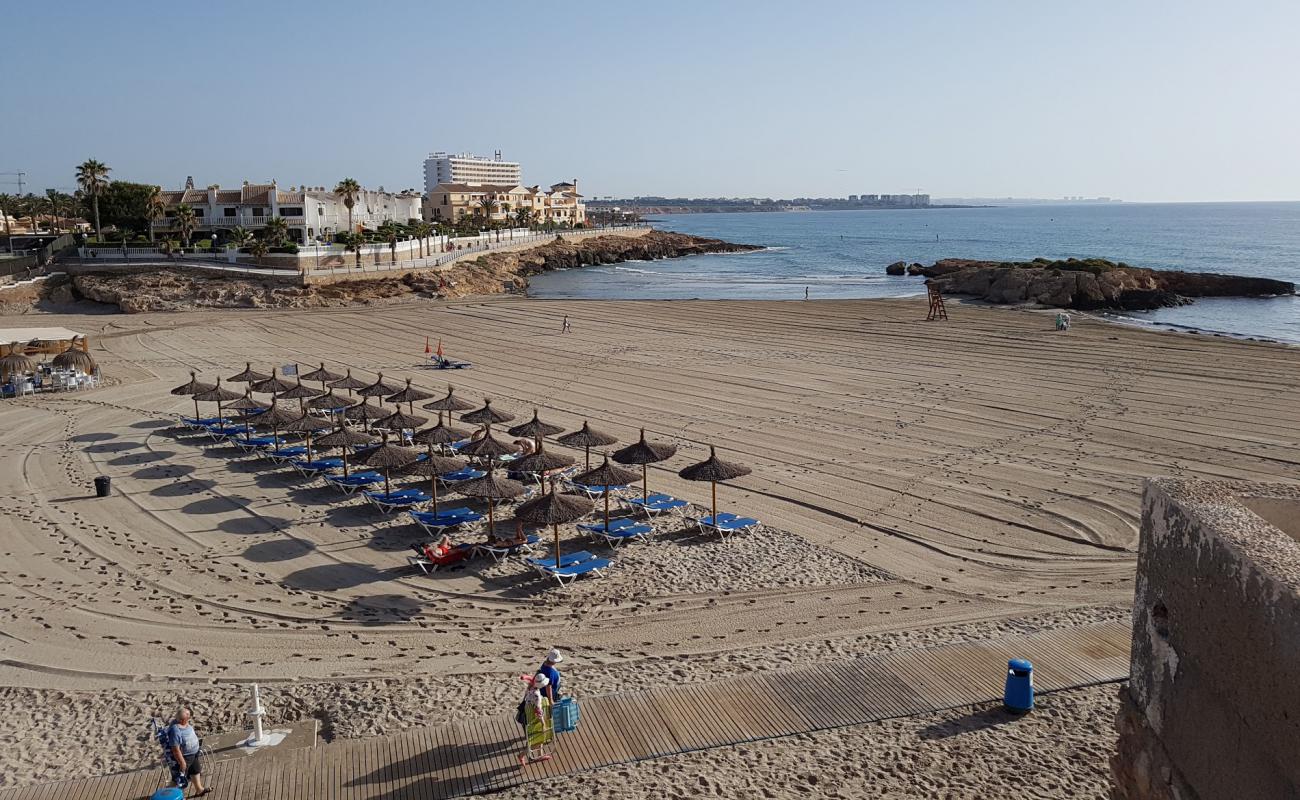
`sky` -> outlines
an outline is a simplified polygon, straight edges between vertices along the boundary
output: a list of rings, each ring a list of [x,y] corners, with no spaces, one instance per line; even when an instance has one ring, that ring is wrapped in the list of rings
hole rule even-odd
[[[522,162],[526,184],[578,178],[584,196],[793,197],[924,191],[936,197],[1110,196],[1132,201],[1300,200],[1300,2],[1107,1],[766,2],[537,3],[333,2],[122,3],[0,0],[7,7],[0,57],[0,174],[23,170],[29,189],[72,188],[75,165],[90,157],[108,163],[115,178],[179,187],[191,175],[198,186],[277,180],[280,185],[328,185],[350,176],[369,187],[422,188],[422,160],[434,150],[491,154]],[[14,192],[13,175],[0,175],[0,191]]]

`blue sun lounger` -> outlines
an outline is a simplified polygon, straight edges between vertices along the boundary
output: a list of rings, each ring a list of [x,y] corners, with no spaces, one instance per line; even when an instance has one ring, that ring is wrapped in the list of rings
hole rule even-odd
[[[718,517],[708,516],[695,520],[701,532],[715,532],[724,537],[736,533],[746,532],[754,529],[760,524],[758,520],[724,512],[717,515]]]
[[[570,481],[565,481],[566,486],[573,491],[584,495],[591,499],[596,499],[601,498],[607,493],[617,493],[626,490],[628,486],[608,486],[588,485],[577,483]]]
[[[649,517],[671,512],[684,513],[689,506],[689,502],[664,494],[651,494],[647,497],[631,497],[622,499],[623,504],[635,513],[642,513]]]
[[[309,461],[300,459],[290,461],[290,466],[302,474],[309,477],[316,477],[343,467],[343,460],[339,458],[326,458]]]
[[[277,442],[283,445],[285,440],[270,436],[253,436],[241,435],[233,437],[232,442],[244,450],[249,451],[265,447],[273,447]]]
[[[485,471],[469,468],[465,468],[452,473],[445,474],[439,477],[440,482],[445,486],[451,486],[455,484],[483,477],[487,474]]]
[[[396,510],[408,510],[429,501],[432,497],[417,489],[403,489],[387,493],[375,491],[363,491],[364,498],[383,513],[389,514]]]
[[[599,558],[595,558],[572,565],[559,567],[547,566],[541,567],[543,574],[556,579],[560,586],[565,586],[583,576],[590,575],[599,576],[612,562],[607,559]]]
[[[383,477],[379,472],[366,472],[354,473],[348,476],[334,475],[324,475],[325,482],[338,488],[346,494],[350,495],[359,489],[383,482]]]
[[[221,440],[246,435],[247,429],[241,425],[219,424],[206,427],[207,432],[210,437],[216,440]]]
[[[219,417],[197,418],[192,418],[181,416],[180,421],[184,426],[196,429],[205,429],[211,426],[217,425],[229,422],[231,420]]]
[[[271,447],[263,448],[263,453],[266,457],[279,462],[284,462],[304,456],[307,452],[307,447],[300,445],[294,445],[286,447],[280,447],[278,451]]]
[[[485,553],[492,557],[494,561],[499,561],[506,556],[530,549],[540,541],[537,535],[529,534],[524,543],[505,546],[499,546],[483,543],[475,545],[475,552]]]
[[[465,526],[472,526],[484,519],[484,515],[463,507],[458,507],[447,509],[440,509],[437,514],[426,511],[411,511],[409,516],[427,532],[433,535],[439,535],[449,529]]]
[[[625,518],[610,521],[608,529],[603,523],[581,524],[575,526],[580,530],[602,539],[611,547],[621,542],[642,538],[652,533],[654,529],[648,524],[631,519]]]
[[[567,567],[594,559],[594,554],[584,550],[560,555],[558,567]],[[541,574],[546,574],[544,569],[557,567],[556,559],[552,556],[550,557],[526,559],[526,563],[538,570]]]

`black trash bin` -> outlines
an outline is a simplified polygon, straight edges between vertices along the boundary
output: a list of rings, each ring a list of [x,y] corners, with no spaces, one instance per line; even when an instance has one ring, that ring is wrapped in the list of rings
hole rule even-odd
[[[99,476],[94,479],[95,491],[97,497],[106,497],[110,495],[111,487],[111,478],[107,476]]]

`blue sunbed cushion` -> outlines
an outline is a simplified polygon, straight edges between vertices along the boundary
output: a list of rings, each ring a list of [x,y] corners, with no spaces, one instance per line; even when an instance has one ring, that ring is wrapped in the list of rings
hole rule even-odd
[[[706,526],[731,529],[737,529],[755,526],[759,524],[758,520],[746,517],[742,517],[732,514],[719,514],[716,519],[710,515],[700,520],[701,524]]]
[[[577,551],[561,555],[559,562],[559,567],[565,567],[591,560],[595,558],[589,551]],[[529,563],[542,568],[555,568],[556,561],[554,557],[544,558],[529,559]]]
[[[585,561],[567,566],[555,567],[542,565],[542,569],[549,574],[565,577],[571,577],[585,574],[608,567],[612,563],[609,559],[594,558]]]

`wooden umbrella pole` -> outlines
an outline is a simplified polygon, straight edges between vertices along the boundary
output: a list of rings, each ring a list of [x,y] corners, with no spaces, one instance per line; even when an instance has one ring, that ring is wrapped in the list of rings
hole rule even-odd
[[[489,498],[489,541],[495,540],[494,523],[494,499]]]
[[[608,486],[604,486],[604,526],[607,533],[609,529],[609,496],[610,492]]]
[[[344,477],[349,477],[348,452],[348,445],[344,445],[342,451],[342,457]]]
[[[588,472],[590,469],[590,445],[585,446],[585,468]]]
[[[437,482],[438,476],[431,471],[430,482],[431,480],[431,495],[434,515],[437,516]],[[434,456],[433,451],[433,446],[430,441],[427,445],[428,457],[431,461]]]
[[[306,451],[307,459],[309,462],[313,460],[312,452],[311,431],[309,430],[305,432],[306,444]]]
[[[553,523],[553,528],[555,548],[555,567],[558,569],[560,565],[561,554],[560,553],[560,541],[558,531],[558,524]]]
[[[712,492],[712,505],[713,523],[716,525],[718,521],[717,518],[717,504],[716,481],[711,482]]]
[[[390,467],[384,467],[385,494],[386,495],[391,494],[390,487],[390,480],[389,476],[390,472]]]
[[[643,463],[643,502],[648,504],[648,465]]]
[[[200,414],[199,405],[196,397],[192,395],[193,400],[195,408],[195,420],[201,419]]]
[[[274,451],[278,456],[280,447],[279,446],[278,428],[278,424],[273,422],[273,443]]]

